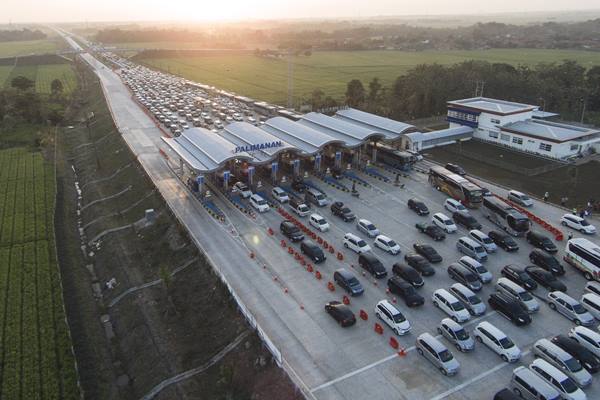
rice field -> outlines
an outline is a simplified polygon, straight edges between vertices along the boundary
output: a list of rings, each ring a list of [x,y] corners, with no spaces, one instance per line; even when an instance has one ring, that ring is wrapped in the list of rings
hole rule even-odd
[[[9,87],[13,78],[20,76],[24,76],[35,82],[35,89],[37,93],[47,94],[51,94],[51,82],[55,79],[60,79],[64,85],[63,94],[68,95],[76,88],[76,76],[70,64],[45,64],[41,65],[7,66],[0,66],[0,86]]]

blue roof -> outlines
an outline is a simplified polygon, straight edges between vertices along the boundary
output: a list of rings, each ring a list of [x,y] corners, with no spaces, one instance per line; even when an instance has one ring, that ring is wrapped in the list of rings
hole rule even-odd
[[[411,130],[416,130],[416,128],[412,125],[358,110],[351,108],[340,110],[335,113],[335,118],[347,121],[356,125],[379,132],[385,135],[386,139],[398,139],[403,134]]]

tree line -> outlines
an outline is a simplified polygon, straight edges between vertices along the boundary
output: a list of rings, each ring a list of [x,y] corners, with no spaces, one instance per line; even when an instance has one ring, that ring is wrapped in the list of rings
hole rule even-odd
[[[374,78],[366,85],[356,78],[348,82],[344,102],[349,106],[399,120],[408,120],[446,114],[446,101],[474,97],[477,86],[483,87],[483,96],[537,105],[547,111],[559,113],[564,120],[579,121],[600,126],[600,65],[587,69],[573,60],[559,63],[544,63],[531,67],[479,61],[467,61],[452,65],[426,64],[417,66],[398,78],[388,87],[382,85],[378,78]],[[336,101],[318,89],[305,101],[315,109],[336,105]]]
[[[0,42],[18,41],[37,40],[45,39],[48,36],[39,30],[32,30],[24,28],[20,30],[0,30]]]

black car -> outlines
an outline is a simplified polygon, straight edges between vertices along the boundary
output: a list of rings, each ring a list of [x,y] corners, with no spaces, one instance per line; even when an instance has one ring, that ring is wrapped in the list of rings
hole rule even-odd
[[[359,254],[358,259],[358,264],[376,278],[379,279],[383,278],[387,276],[387,272],[385,268],[381,262],[373,253],[368,252]]]
[[[544,287],[550,291],[557,291],[566,292],[568,288],[561,282],[551,273],[540,267],[534,266],[529,266],[524,269],[538,284]]]
[[[451,163],[447,163],[445,166],[446,169],[454,173],[462,176],[466,175],[466,173],[464,169],[460,166],[456,164]]]
[[[482,226],[472,215],[459,212],[454,212],[452,217],[455,223],[463,226],[469,230],[478,229],[478,230],[482,228]]]
[[[493,400],[521,400],[521,397],[515,394],[514,392],[507,388],[504,388],[495,394]]]
[[[482,289],[482,284],[477,275],[463,265],[457,263],[453,263],[448,267],[447,271],[450,277],[456,281],[464,285],[473,291],[478,291]]]
[[[534,264],[556,275],[564,275],[565,271],[563,267],[554,256],[543,251],[539,249],[533,249],[529,256],[530,261]]]
[[[306,191],[307,187],[305,183],[301,180],[294,180],[291,184],[292,189],[297,192],[299,193],[303,193]]]
[[[421,216],[428,215],[429,211],[427,207],[423,202],[413,198],[412,198],[408,200],[408,207],[419,215]]]
[[[519,247],[517,243],[511,236],[506,233],[498,231],[491,231],[487,234],[497,246],[503,248],[505,251],[510,252],[518,251]]]
[[[300,247],[302,253],[306,255],[316,264],[317,264],[326,260],[326,256],[320,246],[310,240],[306,240],[301,243]]]
[[[294,242],[301,241],[304,239],[304,235],[296,225],[289,221],[283,221],[280,225],[280,232]]]
[[[414,307],[418,306],[423,305],[425,300],[422,296],[418,294],[415,288],[409,283],[397,276],[393,276],[393,277],[387,280],[388,287],[391,293],[395,294],[404,299],[405,302],[408,307]]]
[[[429,236],[436,241],[440,241],[445,239],[446,237],[445,233],[442,230],[442,229],[435,225],[426,223],[418,223],[415,226],[420,232],[424,233]]]
[[[364,294],[364,289],[356,277],[349,271],[343,268],[340,268],[334,272],[334,281],[352,296],[358,296]]]
[[[489,306],[518,326],[522,326],[531,323],[532,319],[528,312],[518,301],[503,294],[497,292],[491,294],[488,300]]]
[[[555,253],[559,250],[550,238],[540,233],[533,231],[529,231],[526,236],[527,242],[531,244],[535,247],[537,247],[549,253]]]
[[[434,263],[438,263],[442,261],[442,257],[439,254],[432,246],[425,244],[415,243],[417,244],[413,244],[413,247],[416,252],[426,258],[429,262]]]
[[[337,202],[333,202],[330,208],[332,212],[334,215],[339,217],[345,221],[345,222],[349,222],[354,220],[356,218],[355,216],[349,208],[345,206],[343,202],[335,201]]]
[[[535,280],[522,268],[515,265],[507,265],[501,270],[501,274],[505,277],[518,284],[524,288],[528,290],[534,290],[537,288],[537,284]]]
[[[593,353],[577,341],[571,338],[566,335],[560,334],[551,339],[553,343],[568,353],[580,363],[588,372],[593,373],[600,371],[600,359]]]
[[[356,318],[354,314],[349,307],[342,303],[338,301],[331,301],[325,305],[325,311],[330,315],[343,327],[348,327],[354,325],[356,322]]]
[[[427,260],[422,256],[418,254],[414,253],[407,253],[404,258],[408,265],[416,270],[423,276],[431,276],[435,274],[435,270]]]
[[[395,263],[392,268],[393,273],[406,281],[415,287],[421,287],[425,284],[420,274],[414,269],[406,265],[399,263]]]

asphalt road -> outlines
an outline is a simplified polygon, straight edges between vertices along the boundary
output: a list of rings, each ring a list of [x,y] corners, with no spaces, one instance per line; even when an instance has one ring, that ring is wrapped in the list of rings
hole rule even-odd
[[[473,353],[463,354],[452,351],[462,366],[456,377],[445,377],[413,350],[416,335],[426,331],[436,335],[436,326],[445,315],[431,304],[431,293],[438,288],[448,288],[453,282],[445,271],[445,266],[461,257],[455,247],[456,239],[467,233],[463,228],[442,242],[433,244],[445,260],[436,266],[436,275],[425,279],[425,286],[419,290],[426,300],[425,306],[409,310],[399,298],[398,305],[413,325],[411,334],[397,339],[408,353],[402,358],[387,344],[392,334],[387,327],[383,335],[375,334],[373,308],[379,299],[388,298],[383,280],[376,286],[373,280],[352,267],[358,257],[341,246],[344,232],[358,232],[353,224],[344,222],[332,216],[328,208],[318,210],[332,225],[332,230],[322,235],[345,255],[343,262],[331,257],[318,268],[325,279],[318,280],[299,265],[278,243],[282,238],[277,229],[282,219],[275,209],[251,219],[220,199],[215,199],[227,215],[229,224],[220,224],[208,215],[169,168],[158,150],[162,147],[161,132],[133,100],[118,76],[87,53],[82,57],[94,68],[100,78],[119,130],[175,214],[187,229],[195,242],[208,256],[283,355],[285,369],[311,399],[474,399],[492,398],[495,392],[508,385],[513,367],[527,364],[533,359],[528,351],[537,339],[568,331],[573,324],[543,304],[529,326],[520,329],[490,310],[482,317],[464,324],[469,329],[482,320],[490,321],[507,333],[526,354],[518,364],[509,365],[479,343]],[[332,199],[345,201],[356,215],[371,220],[380,230],[400,243],[404,255],[416,241],[434,243],[414,228],[414,223],[428,219],[418,216],[406,208],[406,200],[412,196],[424,200],[433,212],[441,211],[445,196],[428,185],[426,175],[414,171],[401,189],[365,176],[360,176],[372,184],[372,188],[359,188],[361,196],[357,199],[313,179]],[[342,299],[343,293],[339,287],[332,293],[326,287],[335,269],[342,266],[355,271],[366,289],[364,295],[351,300],[351,308],[356,312],[362,308],[369,313],[368,321],[359,320],[355,326],[342,330],[323,310],[324,302]],[[513,255],[499,250],[485,265],[498,278],[501,266],[511,263],[526,265],[530,246],[522,239],[518,239],[521,249]],[[585,281],[579,273],[567,266],[567,275],[561,279],[568,285],[571,296],[580,297]],[[556,224],[563,211],[546,204],[536,204],[533,211]],[[374,249],[387,268],[403,257],[389,255]],[[595,382],[586,391],[588,398],[600,398],[599,383]],[[475,215],[487,231],[495,228],[476,210]],[[479,294],[485,301],[493,289],[489,283]],[[492,190],[503,195],[502,189],[487,185]],[[276,231],[273,237],[266,232],[269,226]],[[538,289],[538,297],[543,298],[546,291]],[[249,256],[250,251],[257,255],[253,260]]]

